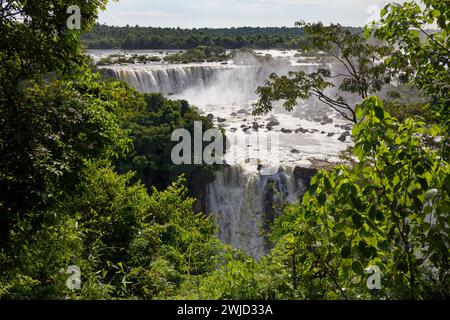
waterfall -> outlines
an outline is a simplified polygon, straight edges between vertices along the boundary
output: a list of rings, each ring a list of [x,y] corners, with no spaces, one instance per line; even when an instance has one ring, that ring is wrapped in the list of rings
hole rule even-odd
[[[212,212],[216,219],[219,229],[218,235],[219,239],[235,248],[242,250],[252,257],[257,259],[266,254],[271,246],[264,234],[270,225],[281,212],[283,206],[286,202],[293,203],[298,203],[308,186],[310,177],[314,174],[313,170],[297,168],[281,168],[276,175],[268,176],[263,176],[256,172],[250,172],[238,165],[223,167],[217,174],[215,181],[207,187],[206,206],[208,212]]]
[[[142,66],[136,67],[111,66],[102,68],[106,73],[116,78],[125,82],[139,91],[144,93],[155,92],[166,94],[177,94],[189,88],[205,88],[214,81],[218,80],[221,75],[225,74],[238,77],[239,71],[236,72],[236,67],[232,67],[224,65],[174,65],[172,66],[150,66],[146,67]]]
[[[129,84],[141,92],[157,92],[168,95],[175,99],[185,99],[206,113],[213,113],[225,118],[230,127],[235,127],[235,131],[250,123],[249,112],[241,117],[235,113],[240,113],[239,108],[246,108],[256,97],[255,91],[258,86],[262,85],[273,71],[281,75],[291,71],[302,70],[308,73],[327,66],[320,64],[293,64],[287,60],[278,60],[267,63],[247,63],[244,59],[235,61],[231,64],[209,63],[181,65],[168,65],[164,64],[148,65],[107,66],[102,69],[106,73]],[[265,236],[271,223],[282,211],[282,207],[286,202],[293,203],[299,202],[315,171],[311,169],[300,168],[291,163],[289,167],[281,167],[277,175],[265,176],[242,165],[225,166],[217,172],[215,181],[206,187],[206,192],[200,196],[205,213],[213,213],[219,228],[218,235],[219,239],[237,249],[241,249],[257,260],[270,250],[271,245]],[[318,145],[317,139],[300,137],[296,152],[302,148],[308,157],[310,145]],[[325,151],[318,149],[317,153],[329,154],[328,148],[335,149],[336,143],[331,148],[329,140],[324,140]],[[285,154],[290,155],[293,149],[291,140],[285,140],[286,147]],[[292,121],[297,123],[298,119]]]
[[[179,65],[129,65],[125,66],[117,65],[99,68],[106,74],[123,81],[143,93],[155,92],[170,95],[175,99],[186,99],[192,104],[200,107],[209,105],[220,106],[242,106],[257,98],[255,91],[274,71],[281,75],[294,70],[302,70],[306,72],[311,72],[324,65],[316,64],[292,65],[284,63],[283,64],[271,65],[245,65],[210,63]]]

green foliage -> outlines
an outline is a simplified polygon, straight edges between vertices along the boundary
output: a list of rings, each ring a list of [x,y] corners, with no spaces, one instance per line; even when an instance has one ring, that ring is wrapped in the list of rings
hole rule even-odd
[[[79,250],[81,244],[79,240],[80,234],[77,229],[76,220],[60,213],[57,209],[47,212],[31,212],[21,215],[20,219],[9,231],[9,237],[12,244],[10,252],[0,249],[0,299],[60,299],[70,292],[66,287],[66,281],[68,277],[65,273],[66,268],[73,263],[74,252]],[[38,227],[35,225],[41,220]]]
[[[292,72],[285,76],[272,75],[263,86],[258,88],[259,100],[254,106],[254,114],[265,113],[273,109],[272,102],[282,100],[284,107],[288,110],[292,110],[297,104],[297,99],[307,99],[313,97],[338,112],[346,119],[356,122],[357,118],[354,112],[354,106],[349,100],[348,95],[354,94],[363,99],[369,95],[380,91],[384,85],[390,83],[395,75],[398,76],[401,66],[396,64],[395,68],[382,63],[393,51],[390,47],[378,44],[373,44],[365,40],[361,32],[354,33],[338,25],[325,26],[321,23],[307,24],[299,21],[298,26],[303,26],[307,36],[308,45],[304,49],[311,49],[323,51],[333,58],[337,65],[333,68],[334,72],[328,69],[321,69],[308,75],[304,71]],[[341,92],[334,97],[327,94],[327,89],[335,87]]]
[[[171,63],[182,63],[205,62],[205,61],[210,62],[219,62],[228,60],[229,58],[224,48],[218,47],[199,46],[195,48],[187,50],[186,52],[169,55],[169,56],[164,58],[164,61]]]
[[[175,167],[170,162],[171,134],[174,129],[186,128],[193,133],[193,121],[202,121],[206,130],[213,126],[184,101],[171,101],[156,94],[142,95],[121,82],[104,82],[87,70],[77,37],[79,32],[66,30],[67,6],[76,4],[81,7],[84,31],[92,23],[105,1],[5,1],[10,5],[1,7],[0,89],[0,298],[17,299],[449,299],[449,261],[450,164],[448,160],[448,7],[445,1],[423,0],[424,10],[414,3],[392,4],[382,11],[383,19],[374,34],[392,46],[397,43],[404,55],[385,46],[366,42],[360,34],[337,26],[303,25],[309,38],[293,41],[304,29],[269,28],[203,29],[198,30],[96,27],[95,33],[104,32],[104,37],[97,41],[87,34],[86,41],[101,46],[165,46],[164,34],[173,47],[197,48],[173,60],[218,58],[225,54],[221,47],[311,45],[336,58],[347,72],[339,86],[340,91],[359,95],[364,100],[354,108],[341,97],[327,97],[323,92],[334,85],[330,71],[321,70],[312,74],[292,73],[285,77],[274,76],[260,90],[262,111],[270,110],[272,101],[284,99],[288,109],[294,107],[296,99],[313,96],[346,114],[354,123],[351,165],[318,172],[300,205],[289,206],[275,222],[272,237],[274,249],[258,262],[221,244],[215,236],[217,230],[210,216],[194,211],[195,200],[188,195],[212,179],[215,168],[207,166]],[[426,123],[399,112],[401,122],[387,112],[380,98],[367,96],[391,81],[394,74],[401,80],[411,79],[423,95],[428,109],[434,111]],[[81,290],[72,291],[67,287],[68,267],[74,265],[81,268]],[[369,290],[365,268],[379,266],[381,273],[381,290]],[[424,26],[434,23],[441,29],[427,34]],[[17,22],[21,10],[26,23]],[[125,35],[123,44],[118,40],[117,33]],[[186,173],[188,183],[178,175]]]
[[[75,191],[76,196],[69,198],[47,214],[47,220],[36,227],[32,223],[38,215],[36,211],[24,216],[10,231],[10,238],[14,241],[13,251],[0,253],[1,275],[0,288],[3,288],[0,297],[37,299],[44,298],[61,299],[67,296],[73,299],[126,298],[168,298],[175,295],[179,287],[186,279],[210,272],[220,263],[225,262],[225,248],[215,236],[216,229],[211,219],[202,213],[193,213],[194,199],[187,197],[188,190],[182,186],[185,182],[181,179],[162,192],[155,190],[148,196],[145,186],[131,183],[132,174],[118,175],[111,167],[98,164],[89,164],[85,172],[85,179]],[[80,291],[67,290],[65,269],[70,265],[80,266],[82,286]]]
[[[74,73],[84,61],[78,39],[80,32],[89,30],[93,25],[97,17],[98,11],[105,8],[106,0],[95,0],[91,1],[77,0],[51,0],[47,1],[31,0],[8,1],[0,7],[1,18],[0,27],[0,33],[2,37],[0,49],[0,85],[4,88],[12,88],[20,80],[34,77],[41,74],[58,70],[67,73]],[[67,21],[70,16],[66,11],[71,5],[76,5],[80,8],[82,19],[81,30],[71,30],[67,28]],[[6,98],[0,95],[0,101]],[[13,82],[13,86],[7,85]]]
[[[390,65],[408,64],[414,71],[412,78],[413,83],[421,90],[429,102],[429,108],[447,128],[447,134],[450,130],[450,114],[449,110],[450,100],[450,79],[449,66],[450,56],[449,39],[450,27],[448,23],[450,14],[448,1],[422,0],[420,4],[412,1],[401,4],[390,4],[385,7],[379,26],[366,28],[368,33],[373,32],[376,37],[398,47],[399,52],[385,62]],[[449,152],[448,134],[444,144],[447,160]],[[431,27],[438,27],[434,30],[427,30]]]
[[[79,182],[84,161],[91,159],[107,158],[121,152],[127,147],[129,139],[119,125],[115,114],[118,103],[105,99],[103,95],[114,95],[112,91],[104,92],[93,82],[88,83],[55,81],[50,83],[31,82],[15,96],[9,98],[9,104],[0,108],[1,127],[0,132],[0,185],[1,203],[0,210],[1,232],[4,241],[1,246],[7,241],[6,233],[10,225],[23,210],[40,210],[53,203],[65,192],[69,192]]]
[[[150,207],[142,222],[142,230],[132,243],[130,249],[132,257],[130,276],[133,282],[131,290],[138,296],[142,298],[172,298],[181,284],[192,277],[199,276],[212,271],[224,260],[224,247],[215,236],[216,228],[213,224],[211,219],[202,213],[193,213],[193,207],[195,200],[187,197],[188,190],[182,186],[184,182],[180,180],[172,185],[162,192],[157,192],[155,188],[149,202]]]
[[[148,62],[161,62],[162,58],[155,56],[147,55],[143,55],[133,54],[132,56],[128,57],[124,55],[115,54],[105,57],[101,58],[96,64],[96,65],[101,66],[105,66],[115,64],[129,64],[142,63],[146,64]]]
[[[438,153],[423,146],[423,139],[427,136],[435,136],[441,133],[437,126],[430,127],[410,119],[400,123],[385,112],[379,99],[371,97],[358,106],[356,112],[362,120],[354,127],[353,136],[355,143],[354,153],[359,162],[351,168],[339,166],[330,172],[323,171],[313,178],[310,189],[305,195],[301,206],[289,208],[279,220],[275,229],[275,238],[280,246],[288,242],[293,250],[284,253],[299,262],[294,275],[302,286],[298,288],[299,295],[311,298],[361,298],[412,299],[448,298],[450,281],[448,271],[449,257],[448,253],[449,241],[448,214],[450,206],[450,194],[448,184],[450,177],[450,165],[441,160]],[[372,291],[366,287],[367,274],[363,270],[371,266],[379,266],[382,273],[382,290]],[[315,288],[311,293],[308,288]]]
[[[143,96],[123,83],[113,81],[105,82],[86,68],[86,59],[81,54],[77,31],[66,30],[67,8],[71,5],[80,5],[84,31],[92,22],[106,1],[8,1],[1,7],[0,92],[0,299],[91,299],[172,297],[185,279],[211,271],[224,260],[225,249],[215,237],[215,228],[210,217],[193,211],[194,199],[188,198],[183,178],[163,192],[135,183],[133,162],[122,176],[108,164],[130,150],[132,140],[146,149],[144,140],[157,143],[159,148],[146,156],[162,166],[169,162],[167,158],[171,130],[203,119],[185,102],[172,102],[156,95]],[[81,273],[81,289],[72,291],[67,285],[69,266],[79,266]],[[158,182],[154,176],[146,175],[147,182],[167,184],[167,179],[176,179],[175,172],[162,170],[166,175]],[[19,14],[27,23],[18,22]]]
[[[83,43],[90,49],[154,49],[158,50],[167,49],[191,49],[201,46],[217,46],[229,49],[249,48],[262,49],[280,48],[281,49],[297,49],[304,33],[301,28],[288,28],[284,27],[280,28],[273,27],[263,28],[257,28],[247,27],[223,29],[225,28],[206,28],[192,29],[170,28],[160,28],[132,26],[120,27],[109,26],[97,24],[91,32],[83,33],[82,38]]]
[[[128,118],[123,127],[130,131],[134,147],[123,159],[119,159],[116,163],[119,172],[136,171],[138,179],[142,181],[150,190],[153,185],[159,188],[165,188],[177,179],[179,175],[185,174],[190,188],[194,193],[208,183],[213,181],[215,170],[214,166],[202,165],[174,165],[171,159],[171,151],[177,143],[170,140],[173,131],[180,128],[186,128],[194,137],[194,121],[202,121],[204,130],[212,128],[212,123],[206,118],[201,116],[185,101],[177,101],[169,100],[158,94],[145,94],[142,99],[142,105],[132,117]]]

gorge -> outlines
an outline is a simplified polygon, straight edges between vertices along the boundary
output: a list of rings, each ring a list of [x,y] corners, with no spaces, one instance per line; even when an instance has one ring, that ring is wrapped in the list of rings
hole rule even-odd
[[[222,241],[245,252],[255,258],[259,258],[269,251],[271,245],[265,238],[269,225],[282,210],[285,203],[298,203],[308,186],[310,179],[322,164],[339,162],[338,154],[350,145],[351,124],[326,107],[311,100],[301,102],[294,111],[288,112],[279,106],[265,116],[252,116],[252,102],[257,99],[255,91],[272,73],[285,74],[291,71],[313,72],[319,68],[334,68],[331,64],[319,62],[308,62],[295,51],[271,51],[244,52],[235,56],[230,61],[218,63],[211,62],[183,64],[173,64],[155,63],[118,64],[100,67],[103,73],[114,78],[124,81],[141,92],[158,92],[172,99],[184,99],[198,108],[199,112],[213,120],[216,126],[236,135],[246,137],[259,133],[277,135],[279,139],[278,151],[279,159],[273,159],[270,154],[254,159],[243,158],[240,163],[225,166],[217,172],[215,181],[206,187],[202,199],[204,212],[213,214],[219,227],[218,237]],[[260,165],[276,165],[278,173],[271,175],[264,175],[259,171]],[[92,51],[91,56],[99,55],[99,52]]]

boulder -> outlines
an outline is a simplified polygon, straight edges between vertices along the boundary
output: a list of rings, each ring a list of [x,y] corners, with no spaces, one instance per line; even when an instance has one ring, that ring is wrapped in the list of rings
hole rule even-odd
[[[344,132],[338,139],[339,141],[344,142],[346,141],[347,137],[351,136],[350,132],[348,131]]]
[[[309,133],[309,131],[308,130],[303,128],[300,128],[295,131],[297,133]]]
[[[239,114],[250,115],[249,111],[245,109],[241,109],[236,112]]]
[[[323,116],[321,119],[320,123],[322,124],[320,125],[324,125],[333,123],[333,120],[330,118],[326,116]]]
[[[280,125],[280,122],[276,119],[275,118],[270,120],[269,121],[267,124],[268,128],[269,126],[272,127]]]

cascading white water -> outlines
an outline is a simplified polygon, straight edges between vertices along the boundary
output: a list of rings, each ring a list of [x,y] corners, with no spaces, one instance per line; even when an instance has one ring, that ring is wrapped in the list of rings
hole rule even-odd
[[[142,93],[156,92],[172,96],[172,98],[186,99],[193,105],[200,107],[209,105],[220,106],[242,106],[255,99],[256,95],[255,91],[269,76],[274,71],[281,75],[294,70],[302,70],[306,72],[312,72],[318,68],[328,67],[326,65],[312,63],[291,65],[289,61],[274,62],[266,64],[262,64],[247,57],[237,61],[224,64],[218,63],[209,63],[178,65],[141,65],[115,66],[101,67],[102,70],[112,76],[127,83]]]
[[[208,186],[206,200],[207,207],[215,216],[219,225],[219,238],[224,242],[244,251],[254,258],[258,258],[267,253],[270,246],[264,234],[267,229],[268,223],[272,222],[286,201],[292,203],[298,202],[305,188],[304,182],[295,178],[293,168],[281,168],[277,175],[263,176],[256,172],[250,172],[238,165],[225,167],[217,173],[216,181]]]
[[[216,216],[219,229],[219,239],[237,249],[241,249],[254,258],[259,258],[266,253],[270,247],[264,236],[264,231],[277,214],[277,208],[286,202],[297,202],[303,193],[310,177],[298,177],[295,173],[297,165],[304,165],[298,162],[302,157],[332,156],[346,148],[344,144],[338,144],[316,130],[317,124],[282,113],[275,114],[285,126],[290,125],[310,129],[310,135],[294,134],[282,136],[284,163],[289,165],[284,165],[275,176],[263,176],[254,168],[250,168],[246,164],[223,167],[217,174],[216,180],[207,187],[204,203],[206,211]],[[249,135],[250,131],[241,132],[242,125],[251,125],[252,121],[268,121],[256,118],[249,120],[249,112],[239,115],[239,108],[245,108],[256,96],[255,91],[273,71],[282,74],[296,70],[311,72],[325,65],[294,63],[288,59],[261,64],[246,57],[227,64],[211,63],[180,65],[134,65],[105,67],[104,70],[116,78],[124,81],[142,92],[157,92],[169,95],[173,98],[185,99],[205,112],[214,114],[226,119],[227,127]],[[338,130],[331,124],[326,128],[327,132]],[[320,108],[316,108],[320,114]]]
[[[118,67],[111,67],[105,68],[112,76],[125,82],[134,87],[141,92],[147,93],[152,92],[157,92],[167,94],[176,94],[190,87],[203,86],[209,82],[221,71],[225,69],[218,66],[190,66],[157,67],[135,68],[131,67],[126,69]]]

